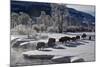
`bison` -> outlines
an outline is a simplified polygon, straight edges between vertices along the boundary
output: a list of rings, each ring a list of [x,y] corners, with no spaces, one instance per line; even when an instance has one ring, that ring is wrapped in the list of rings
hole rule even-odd
[[[80,39],[80,35],[79,37],[77,34],[76,39]]]
[[[61,37],[59,40],[59,42],[63,42],[61,43],[65,42],[70,41],[70,37],[66,36],[65,37]]]
[[[49,38],[48,41],[47,45],[48,43],[48,47],[53,47],[57,44],[55,44],[56,40],[55,38]]]
[[[89,40],[91,40],[91,36],[89,36]]]
[[[46,44],[47,43],[42,42],[38,42],[36,48],[37,50],[41,49],[40,50],[44,48],[45,48]]]
[[[86,39],[86,35],[87,36],[84,32],[81,37],[84,39],[85,37]]]
[[[76,37],[72,37],[71,39],[72,41],[76,41]]]

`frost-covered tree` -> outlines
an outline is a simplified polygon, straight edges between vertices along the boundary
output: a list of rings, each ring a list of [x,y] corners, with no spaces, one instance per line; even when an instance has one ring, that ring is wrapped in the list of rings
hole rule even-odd
[[[18,19],[19,15],[18,13],[12,12],[11,15],[11,28],[13,28],[19,24],[19,23]]]
[[[52,17],[52,19],[54,23],[53,25],[55,26],[53,27],[57,26],[60,34],[61,33],[63,32],[63,25],[65,21],[64,22],[66,15],[67,17],[67,12],[68,12],[66,8],[66,5],[62,4],[51,4]]]
[[[32,30],[28,30],[31,29],[32,25],[31,27],[32,23],[32,19],[31,18],[28,14],[21,12],[19,14],[18,20],[20,24],[25,25],[26,29],[26,31],[29,33],[26,35],[30,36],[29,35],[31,31]],[[30,28],[29,29],[29,27],[30,27]]]
[[[37,22],[38,26],[42,27],[41,28],[41,32],[45,31],[46,32],[48,27],[52,25],[51,21],[51,17],[48,15],[47,15],[45,11],[41,11],[41,13],[39,17],[37,17]]]
[[[27,25],[31,25],[31,21],[32,21],[31,17],[26,13],[21,12],[19,13],[20,15],[18,18],[20,24]]]

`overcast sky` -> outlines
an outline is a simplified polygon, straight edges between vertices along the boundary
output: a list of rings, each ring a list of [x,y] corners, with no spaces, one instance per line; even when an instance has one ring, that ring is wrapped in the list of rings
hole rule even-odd
[[[77,10],[85,12],[90,14],[94,16],[95,16],[95,6],[91,5],[67,5],[67,7],[76,9]]]

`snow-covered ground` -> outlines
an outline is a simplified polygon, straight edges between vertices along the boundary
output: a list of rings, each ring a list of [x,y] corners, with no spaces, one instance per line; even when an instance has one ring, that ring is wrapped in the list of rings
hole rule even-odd
[[[21,56],[25,55],[32,56],[36,56],[40,55],[38,56],[47,55],[51,55],[55,56],[51,59],[55,59],[59,58],[58,59],[62,57],[71,56],[72,56],[71,59],[71,61],[73,61],[78,58],[82,58],[86,61],[94,61],[95,59],[95,39],[92,40],[87,40],[88,39],[84,40],[78,40],[74,42],[70,42],[65,44],[64,42],[64,44],[60,43],[57,43],[58,47],[61,47],[65,49],[61,49],[47,48],[43,49],[46,50],[52,50],[50,51],[43,51],[33,50],[23,51],[21,50],[21,52],[17,52],[20,51],[20,49],[18,49],[18,51],[17,51],[12,48],[11,49],[11,60],[12,58],[12,57],[16,59],[19,59],[19,60],[15,62],[19,65],[27,65],[42,64],[46,64],[55,63],[50,60],[48,61],[44,61],[44,63],[39,62],[41,61],[31,60],[32,61],[27,60],[23,59],[25,60],[22,60],[23,57]],[[77,35],[82,35],[83,33],[83,32],[81,33],[72,33],[68,32],[70,33],[62,33],[64,34],[56,33],[38,33],[38,39],[36,40],[33,39],[33,42],[32,40],[30,41],[29,42],[30,43],[45,42],[47,43],[49,37],[50,38],[56,38],[56,40],[57,42],[59,38],[65,36],[73,37]],[[11,35],[11,40],[19,40],[26,39],[27,37],[27,35],[19,35],[21,36],[17,35]],[[95,33],[93,32],[85,32],[87,35],[88,36],[93,36],[95,38]],[[41,39],[43,38],[39,38],[42,36],[47,36],[47,38]],[[29,43],[27,42],[19,44],[21,45],[25,45],[23,44]],[[14,61],[13,59],[12,63]],[[20,39],[15,39],[18,38]],[[67,46],[70,45],[72,46]],[[17,56],[17,58],[15,57]],[[17,55],[18,54],[18,57]]]
[[[86,61],[93,61],[95,58],[94,59],[95,55],[94,57],[95,52],[94,54],[95,45],[94,47],[95,42],[93,41],[87,41],[83,40],[85,41],[80,43],[83,43],[85,44],[83,45],[79,44],[81,45],[77,47],[66,47],[65,45],[65,49],[56,49],[50,48],[46,48],[46,50],[52,50],[48,52],[46,51],[39,51],[37,50],[24,52],[21,54],[25,54],[29,56],[36,56],[40,55],[38,56],[42,55],[40,56],[45,55],[53,55],[57,57],[58,56],[63,56],[61,57],[68,56],[79,57],[84,59]],[[88,43],[85,43],[83,42],[87,42]],[[62,44],[62,46],[63,46],[63,45]]]

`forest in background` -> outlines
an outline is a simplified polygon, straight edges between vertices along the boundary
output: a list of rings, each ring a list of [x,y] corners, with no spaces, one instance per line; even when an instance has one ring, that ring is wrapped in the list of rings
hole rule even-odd
[[[28,15],[30,14],[20,11],[22,12],[11,12],[11,34],[18,35],[23,35],[35,33],[45,32],[49,33],[47,32],[53,33],[57,33],[72,32],[94,32],[95,30],[95,26],[94,22],[91,21],[91,19],[88,19],[87,21],[86,17],[81,18],[84,20],[80,21],[77,17],[71,15],[69,11],[70,11],[65,4],[50,4],[51,9],[50,13],[52,14],[48,15],[45,11],[41,11],[39,16],[37,17],[33,16],[35,17]],[[76,13],[78,12],[77,10]],[[73,9],[72,11],[74,11]]]

